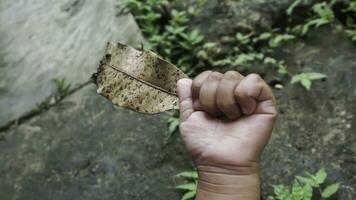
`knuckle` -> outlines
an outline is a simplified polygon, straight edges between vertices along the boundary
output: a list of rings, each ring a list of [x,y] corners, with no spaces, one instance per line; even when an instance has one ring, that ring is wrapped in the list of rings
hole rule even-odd
[[[193,79],[193,84],[200,85],[203,83],[206,78],[207,77],[208,77],[211,72],[212,71],[205,71],[201,73],[197,76],[197,77]]]
[[[212,80],[219,80],[222,76],[222,74],[218,72],[211,72],[209,76],[209,79]]]
[[[238,72],[234,71],[228,71],[224,74],[224,78],[232,79],[239,78],[240,74]]]
[[[261,76],[255,73],[251,73],[253,74],[249,74],[246,78],[247,78],[254,82],[261,82],[263,79],[260,77]]]

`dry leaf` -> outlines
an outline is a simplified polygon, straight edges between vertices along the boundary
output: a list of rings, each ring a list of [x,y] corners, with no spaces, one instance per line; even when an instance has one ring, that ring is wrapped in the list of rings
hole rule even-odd
[[[138,112],[154,114],[168,110],[178,108],[178,98],[176,88],[176,84],[179,79],[188,77],[184,73],[175,66],[163,60],[153,52],[149,51],[140,51],[126,45],[118,43],[108,43],[105,56],[101,62],[97,72],[94,76],[94,80],[98,87],[97,92],[110,100],[113,104],[134,110]]]

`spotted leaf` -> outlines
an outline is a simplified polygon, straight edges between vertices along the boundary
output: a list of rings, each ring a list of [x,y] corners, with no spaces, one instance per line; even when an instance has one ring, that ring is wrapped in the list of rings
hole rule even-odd
[[[139,112],[152,114],[178,108],[178,100],[176,88],[176,84],[179,79],[188,77],[182,71],[172,64],[162,59],[157,55],[150,51],[140,51],[123,44],[110,42],[107,46],[106,53],[100,64],[97,73],[93,75],[94,81],[98,87],[97,92],[110,100],[113,104]]]

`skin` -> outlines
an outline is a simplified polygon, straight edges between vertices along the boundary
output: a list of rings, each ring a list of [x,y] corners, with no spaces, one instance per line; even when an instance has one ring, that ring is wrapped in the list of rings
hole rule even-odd
[[[199,174],[197,194],[196,200],[256,200],[260,198],[259,162],[262,152],[270,137],[277,114],[275,99],[270,88],[261,77],[256,74],[251,74],[245,77],[234,71],[230,71],[223,74],[217,72],[205,71],[192,80],[188,79],[182,79],[178,81],[178,91],[180,102],[180,125],[181,137],[189,154],[192,158]]]

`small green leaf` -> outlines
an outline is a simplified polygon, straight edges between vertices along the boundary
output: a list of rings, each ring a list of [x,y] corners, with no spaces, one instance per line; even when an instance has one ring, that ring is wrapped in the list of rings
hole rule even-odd
[[[170,117],[168,121],[169,123],[169,134],[172,134],[176,129],[177,131],[177,129],[179,125],[179,119],[177,118],[171,117],[171,119]]]
[[[286,66],[285,66],[283,61],[279,61],[281,62],[278,62],[277,69],[278,67],[278,73],[282,75],[284,75],[288,74],[288,71]]]
[[[321,168],[316,174],[315,176],[316,180],[317,183],[320,184],[324,182],[327,176],[327,174],[325,170],[325,168]]]
[[[305,76],[304,73],[300,73],[302,74],[295,75],[292,77],[291,84],[294,84],[301,81],[301,78],[302,80]]]
[[[248,35],[244,35],[241,33],[237,33],[236,35],[236,39],[243,44],[247,44],[250,43],[250,36]]]
[[[292,194],[290,193],[288,188],[286,186],[282,185],[275,185],[273,187],[274,189],[274,193],[278,200],[287,200],[291,199]]]
[[[294,84],[299,82],[300,83],[308,90],[310,90],[312,83],[312,81],[324,78],[326,77],[326,75],[319,73],[313,72],[309,72],[311,73],[303,73],[296,75],[292,77],[291,83]]]
[[[309,91],[311,87],[312,83],[309,79],[301,79],[301,84]]]
[[[223,66],[232,64],[234,62],[231,60],[232,59],[228,57],[228,58],[223,59],[215,61],[214,60],[212,64],[214,67],[219,66]]]
[[[289,15],[292,15],[293,11],[302,1],[303,0],[297,0],[293,2],[289,7],[286,12],[288,16]]]
[[[312,178],[308,178],[299,176],[296,176],[296,180],[297,179],[301,182],[312,187],[316,187],[317,185],[317,184]]]
[[[297,182],[299,181],[294,181],[293,185],[292,186],[292,195],[294,198],[294,199],[298,200],[302,200],[303,196],[303,190],[302,186]]]
[[[196,191],[192,191],[185,193],[181,199],[182,200],[186,200],[194,198],[196,194]]]
[[[325,188],[322,192],[322,197],[324,198],[328,198],[337,192],[339,188],[340,184],[341,183],[336,183],[331,185],[330,185]]]
[[[289,41],[295,39],[295,36],[288,34],[282,34],[278,35],[274,36],[276,37],[271,38],[269,42],[269,46],[273,48],[277,47],[283,44],[284,43]]]
[[[311,186],[307,184],[306,186],[305,184],[302,190],[303,190],[303,200],[311,200],[313,194],[313,190]]]
[[[177,185],[176,188],[177,189],[186,190],[195,191],[197,187],[198,186],[194,183],[188,183],[186,184]]]
[[[260,34],[258,38],[260,40],[266,40],[272,37],[272,33],[266,32],[261,34]]]
[[[266,64],[270,64],[273,65],[277,63],[276,59],[270,57],[266,57],[263,62]]]
[[[305,74],[309,77],[307,78],[311,80],[316,80],[326,78],[327,76],[323,74],[315,72],[310,72],[312,73],[307,73]]]
[[[334,17],[334,14],[330,7],[328,6],[326,2],[321,2],[323,3],[318,3],[313,6],[312,9],[315,13],[319,15],[320,19],[324,19],[330,22]]]
[[[212,42],[208,42],[204,44],[203,47],[205,49],[210,49],[208,50],[215,48],[216,48],[217,44],[218,43]]]
[[[302,37],[304,35],[306,35],[306,34],[309,30],[311,25],[313,25],[309,22],[305,24],[304,24],[302,28],[301,33]]]
[[[181,177],[191,178],[196,179],[198,178],[198,173],[195,171],[184,171],[186,172],[182,172],[176,175],[176,176]]]

